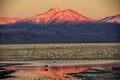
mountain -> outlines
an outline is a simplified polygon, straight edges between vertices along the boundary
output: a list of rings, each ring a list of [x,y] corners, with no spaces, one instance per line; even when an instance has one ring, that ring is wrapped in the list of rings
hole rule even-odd
[[[0,25],[0,42],[1,44],[12,43],[85,43],[92,42],[96,43],[107,42],[120,42],[120,24],[116,23],[115,21],[113,22],[107,22],[108,20],[113,19],[113,18],[107,19],[103,19],[100,21],[94,20],[90,18],[84,16],[71,9],[61,10],[60,9],[55,7],[56,8],[51,9],[48,11],[42,14],[39,14],[32,17],[23,19],[9,18],[1,19],[2,24],[5,23],[3,24],[5,25]],[[117,19],[114,15],[114,21],[116,19]]]
[[[71,9],[61,10],[59,8],[55,7],[51,9],[44,13],[33,16],[33,17],[21,19],[17,18],[4,17],[0,17],[0,24],[10,24],[18,22],[22,22],[29,23],[46,25],[51,24],[71,24],[69,25],[74,24],[76,24],[88,22],[92,23],[91,22],[95,23],[99,22],[98,23],[102,21],[103,22],[116,23],[120,24],[120,14],[114,16],[110,16],[102,19],[100,20],[95,20],[88,17],[84,16],[81,14]]]
[[[106,18],[101,19],[101,21],[103,21],[111,23],[116,23],[120,24],[120,14],[118,14],[118,15],[106,17]]]
[[[0,17],[0,24],[9,24],[14,23],[20,20],[19,18],[12,18],[4,17]]]
[[[92,22],[96,21],[92,19],[84,16],[80,14],[73,10],[69,9],[64,10],[60,10],[60,9],[56,7],[51,9],[45,13],[41,14],[39,14],[30,18],[27,18],[23,20],[26,22],[31,22],[29,23],[33,22],[31,23],[45,24],[62,24],[67,23],[74,24],[84,22]]]

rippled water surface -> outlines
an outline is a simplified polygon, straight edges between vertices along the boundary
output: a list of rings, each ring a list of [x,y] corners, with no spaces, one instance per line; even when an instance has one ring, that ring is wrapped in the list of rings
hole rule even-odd
[[[16,71],[10,74],[11,75],[17,77],[15,78],[8,77],[3,79],[4,80],[28,80],[26,79],[33,80],[75,80],[73,79],[79,80],[83,80],[84,77],[84,80],[93,80],[87,78],[94,78],[94,80],[98,80],[95,78],[102,78],[99,80],[105,80],[106,78],[110,80],[118,80],[120,79],[119,77],[120,73],[118,73],[119,71],[120,64],[120,60],[40,60],[38,61],[4,61],[0,62],[1,68],[4,68],[6,70],[12,70]],[[113,70],[114,67],[116,69],[117,66],[117,70]],[[111,77],[111,78],[109,77],[110,75]],[[105,78],[105,79],[103,78],[104,76]],[[46,79],[43,79],[44,78]]]

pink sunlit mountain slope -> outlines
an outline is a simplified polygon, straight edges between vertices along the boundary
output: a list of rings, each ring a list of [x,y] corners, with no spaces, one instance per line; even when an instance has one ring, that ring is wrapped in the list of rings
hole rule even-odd
[[[56,7],[51,9],[45,13],[41,14],[39,14],[30,18],[27,18],[23,20],[27,22],[32,22],[42,24],[56,24],[71,23],[75,23],[73,24],[84,22],[91,22],[96,21],[92,19],[84,16],[80,14],[73,10],[69,9],[64,10],[60,10],[60,9]]]
[[[100,19],[103,21],[111,23],[119,23],[120,25],[120,14],[118,14],[118,15],[106,17],[107,18]]]
[[[77,12],[71,9],[61,10],[59,8],[55,7],[51,9],[44,13],[36,15],[32,17],[21,19],[17,18],[1,17],[0,18],[0,24],[9,24],[19,22],[17,21],[30,23],[41,24],[77,24],[87,22],[96,22],[94,23],[98,22],[102,22],[100,21],[104,22],[115,23],[119,23],[120,25],[120,13],[119,15],[107,17],[100,20],[95,20],[88,17],[84,16]]]
[[[20,20],[19,18],[12,18],[4,17],[0,17],[0,24],[9,24],[14,23]]]

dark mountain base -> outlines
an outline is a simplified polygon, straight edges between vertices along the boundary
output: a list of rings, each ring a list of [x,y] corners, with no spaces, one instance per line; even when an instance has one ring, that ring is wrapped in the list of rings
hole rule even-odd
[[[3,43],[97,43],[114,42],[120,42],[120,24],[110,23],[84,23],[73,25],[62,24],[42,25],[38,24],[24,23],[15,23],[17,24],[4,25],[0,25],[0,41],[1,45]]]

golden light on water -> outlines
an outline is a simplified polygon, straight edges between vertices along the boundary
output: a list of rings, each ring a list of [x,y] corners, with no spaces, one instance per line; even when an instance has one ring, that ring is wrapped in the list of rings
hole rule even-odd
[[[15,17],[24,18],[33,16],[40,13],[43,13],[48,10],[54,7],[59,7],[61,9],[67,9],[69,8],[74,10],[84,15],[95,19],[99,19],[107,16],[115,15],[120,13],[119,4],[120,6],[120,0],[0,0],[0,16],[3,17]]]

